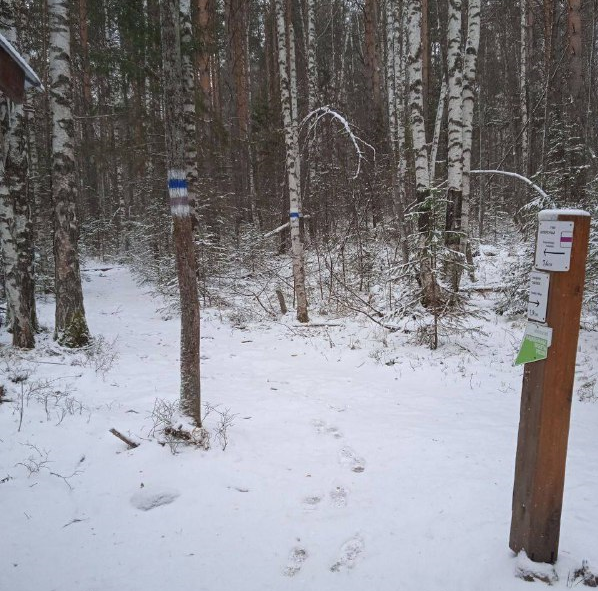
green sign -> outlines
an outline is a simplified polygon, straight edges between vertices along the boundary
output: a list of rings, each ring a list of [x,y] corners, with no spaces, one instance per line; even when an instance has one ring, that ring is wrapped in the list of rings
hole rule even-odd
[[[550,327],[545,326],[532,322],[528,322],[520,349],[514,364],[517,365],[539,361],[547,358],[548,349],[551,345],[552,331]]]

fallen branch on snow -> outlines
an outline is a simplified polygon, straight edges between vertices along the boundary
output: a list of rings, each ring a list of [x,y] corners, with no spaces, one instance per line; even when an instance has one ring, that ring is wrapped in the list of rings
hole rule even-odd
[[[125,436],[117,430],[115,428],[111,428],[109,433],[111,433],[125,443],[130,448],[128,449],[133,449],[139,446],[140,444],[133,441]]]

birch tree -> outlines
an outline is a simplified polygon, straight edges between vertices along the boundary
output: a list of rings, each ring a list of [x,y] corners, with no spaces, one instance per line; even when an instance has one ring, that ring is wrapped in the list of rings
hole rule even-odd
[[[462,256],[469,265],[470,275],[473,280],[473,266],[471,258],[471,250],[469,246],[470,224],[471,193],[470,172],[471,168],[473,137],[473,124],[475,101],[475,86],[481,22],[481,0],[469,0],[468,7],[468,29],[464,63],[463,106],[463,133],[462,137],[463,147],[462,192],[461,233],[459,240],[459,248]]]
[[[185,166],[187,181],[189,203],[193,226],[197,226],[199,216],[197,199],[198,177],[198,166],[196,116],[196,94],[195,77],[192,57],[193,35],[191,8],[191,0],[180,0],[181,30],[181,58],[183,93],[183,110],[185,134]]]
[[[435,276],[435,271],[430,254],[431,220],[429,200],[430,196],[429,156],[426,140],[423,100],[421,20],[421,13],[422,7],[421,0],[409,0],[408,7],[408,59],[409,97],[411,120],[411,131],[415,161],[415,173],[417,212],[418,238],[419,277],[422,290],[422,302],[425,306],[434,308],[439,305],[441,299],[440,289]]]
[[[448,29],[447,40],[448,44],[447,59],[448,93],[448,180],[446,225],[448,245],[454,245],[459,243],[458,233],[461,225],[463,151],[462,136],[463,129],[462,98],[463,89],[462,78],[461,21],[461,0],[449,0],[448,7]]]
[[[305,284],[305,269],[303,245],[300,229],[301,201],[298,164],[299,160],[298,128],[297,111],[293,107],[296,103],[296,96],[292,96],[291,80],[287,71],[287,32],[285,24],[285,8],[282,0],[274,0],[276,22],[281,106],[283,119],[286,154],[286,168],[290,205],[290,225],[293,273],[297,302],[297,319],[301,322],[308,322],[307,299]]]
[[[398,0],[387,0],[386,7],[387,37],[387,93],[390,142],[395,170],[393,176],[393,209],[399,225],[402,256],[405,263],[409,260],[408,233],[408,227],[405,219],[406,185],[406,173],[407,169],[406,156],[405,109],[405,57],[404,42],[405,34],[401,35],[402,23],[401,12],[406,15],[406,10],[402,11]]]
[[[0,235],[4,266],[4,274],[8,316],[12,332],[12,344],[16,347],[29,349],[34,347],[36,322],[35,313],[35,296],[33,272],[33,235],[31,203],[29,201],[30,192],[27,188],[28,162],[27,145],[28,141],[27,118],[22,104],[16,104],[0,93]],[[14,16],[14,5],[12,1],[0,1],[0,12],[3,16],[3,21],[0,26],[0,32],[14,47],[18,48]]]
[[[81,283],[78,248],[79,226],[76,209],[77,187],[74,153],[74,124],[72,108],[73,87],[71,65],[71,48],[68,0],[48,0],[48,10],[50,37],[49,42],[50,105],[52,116],[52,190],[54,202],[54,242],[56,310],[55,319],[55,339],[67,347],[80,347],[88,344],[90,338],[85,313]]]
[[[196,273],[197,267],[189,202],[186,169],[184,123],[179,115],[183,101],[182,72],[179,19],[179,0],[160,0],[160,12],[163,71],[164,112],[166,139],[168,186],[173,224],[173,232],[180,300],[181,317],[180,366],[181,383],[180,398],[182,411],[192,419],[197,426],[201,426],[200,369],[200,319],[197,277]]]

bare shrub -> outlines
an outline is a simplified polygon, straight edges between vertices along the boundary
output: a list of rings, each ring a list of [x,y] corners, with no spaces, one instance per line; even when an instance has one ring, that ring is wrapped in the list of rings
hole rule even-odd
[[[43,468],[49,470],[48,465],[50,463],[49,456],[49,451],[45,450],[41,450],[35,445],[27,443],[28,444],[23,444],[30,449],[32,453],[25,459],[21,462],[19,462],[14,466],[21,466],[26,469],[29,477],[40,472]]]
[[[218,441],[222,450],[226,450],[229,440],[228,431],[237,415],[231,413],[229,407],[222,410],[218,407],[205,402],[202,420],[202,427],[184,427],[187,420],[181,412],[179,401],[170,401],[159,398],[155,400],[153,409],[150,415],[153,425],[150,431],[150,435],[161,439],[160,443],[169,447],[171,453],[176,454],[182,445],[190,445],[207,451],[211,446],[212,435]],[[210,429],[205,427],[207,417],[213,414],[216,418],[216,424]]]
[[[598,396],[595,391],[596,383],[596,379],[592,379],[580,385],[577,392],[578,398],[581,402],[595,402],[598,400]]]
[[[27,443],[23,446],[28,447],[31,452],[29,456],[21,462],[19,462],[14,466],[21,466],[26,469],[28,478],[35,474],[39,474],[43,471],[45,471],[50,475],[62,479],[71,491],[73,488],[69,480],[83,472],[76,468],[70,475],[66,476],[57,472],[52,471],[48,465],[52,463],[49,457],[51,453],[47,450],[42,450],[33,444]]]
[[[204,422],[209,415],[213,413],[217,416],[216,424],[213,428],[213,431],[224,452],[228,444],[228,429],[234,425],[234,420],[237,415],[232,413],[228,407],[221,411],[219,406],[214,406],[206,402],[204,405],[204,415],[203,420]]]
[[[82,351],[82,355],[73,361],[73,365],[77,365],[93,369],[96,374],[100,374],[104,378],[118,359],[118,353],[116,349],[117,338],[110,341],[102,335],[93,338],[89,344]]]

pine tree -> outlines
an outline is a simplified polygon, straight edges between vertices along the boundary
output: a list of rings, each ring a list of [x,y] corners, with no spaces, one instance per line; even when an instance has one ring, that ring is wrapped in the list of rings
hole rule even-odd
[[[181,391],[180,396],[182,410],[194,421],[197,426],[201,426],[200,369],[200,319],[197,277],[197,267],[187,185],[184,122],[179,114],[184,103],[182,80],[183,76],[180,37],[180,13],[178,0],[160,0],[160,6],[165,120],[168,184],[173,225],[173,231],[180,299],[181,319],[180,369],[181,381]]]

